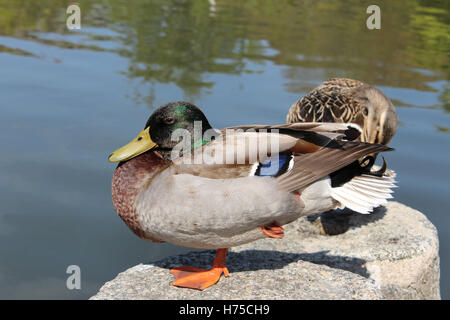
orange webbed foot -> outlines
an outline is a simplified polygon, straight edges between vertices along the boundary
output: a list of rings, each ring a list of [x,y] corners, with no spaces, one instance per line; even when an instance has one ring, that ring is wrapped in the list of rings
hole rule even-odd
[[[179,267],[171,270],[171,272],[174,276],[176,280],[170,284],[174,286],[187,288],[199,290],[203,290],[213,285],[218,282],[223,272],[225,276],[229,275],[228,269],[226,267],[220,268],[213,268],[209,270],[187,267]]]
[[[225,258],[227,249],[219,249],[214,260],[213,267],[209,270],[202,269],[190,267],[178,267],[171,270],[171,272],[174,276],[176,280],[170,284],[174,286],[187,288],[199,290],[203,290],[213,285],[218,282],[222,273],[226,276],[229,276],[229,272],[225,265]]]
[[[284,237],[284,231],[283,227],[275,223],[272,223],[272,224],[265,226],[261,227],[262,232],[268,237],[271,238],[279,239]]]

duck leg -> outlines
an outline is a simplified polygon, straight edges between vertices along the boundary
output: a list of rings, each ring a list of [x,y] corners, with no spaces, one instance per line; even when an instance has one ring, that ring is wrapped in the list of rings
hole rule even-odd
[[[212,268],[210,270],[206,270],[197,268],[187,267],[178,267],[170,270],[174,276],[176,280],[170,284],[179,287],[189,288],[199,290],[203,290],[213,285],[218,282],[222,273],[226,276],[229,276],[229,272],[225,265],[227,249],[218,249],[217,253],[214,260]]]
[[[271,238],[279,239],[284,237],[284,231],[283,227],[275,223],[272,223],[272,224],[261,227],[262,232],[268,237]]]

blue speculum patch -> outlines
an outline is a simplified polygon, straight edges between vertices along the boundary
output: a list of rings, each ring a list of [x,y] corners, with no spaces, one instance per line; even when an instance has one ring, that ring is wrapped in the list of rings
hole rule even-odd
[[[291,155],[287,154],[279,154],[278,157],[272,158],[260,163],[254,175],[261,176],[271,176],[276,177],[287,171],[289,166],[289,162],[291,159]]]

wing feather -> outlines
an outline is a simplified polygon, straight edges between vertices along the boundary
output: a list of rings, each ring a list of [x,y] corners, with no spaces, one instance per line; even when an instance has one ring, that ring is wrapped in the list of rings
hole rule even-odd
[[[318,151],[310,154],[303,154],[294,156],[294,164],[292,169],[279,177],[278,178],[279,187],[289,192],[296,191],[300,191],[315,181],[324,177],[340,169],[369,154],[393,150],[383,145],[349,141],[340,141],[337,146],[325,146]]]
[[[301,190],[313,182],[347,165],[368,154],[391,150],[390,148],[380,145],[349,141],[360,134],[360,127],[347,123],[297,123],[270,126],[264,125],[253,125],[239,126],[222,129],[222,134],[212,141],[182,157],[175,159],[173,168],[176,174],[186,173],[210,178],[225,179],[244,177],[250,174],[255,163],[265,161],[282,152],[287,152],[294,155],[294,162],[289,171],[277,177],[280,188],[289,192],[297,190]],[[279,131],[271,132],[275,129]]]

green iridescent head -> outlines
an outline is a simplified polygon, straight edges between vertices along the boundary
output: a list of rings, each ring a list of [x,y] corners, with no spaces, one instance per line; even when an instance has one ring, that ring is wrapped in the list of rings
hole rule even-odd
[[[191,146],[198,147],[206,142],[203,140],[204,132],[212,128],[206,117],[200,109],[191,103],[182,101],[178,101],[169,103],[158,108],[150,117],[147,122],[143,131],[133,140],[125,146],[117,150],[109,156],[109,160],[113,162],[129,160],[149,150],[157,150],[166,158],[168,158],[172,150],[179,142],[174,137],[173,133],[178,129],[183,129],[189,132]],[[193,132],[198,129],[200,132]],[[188,141],[183,142],[188,144]]]

